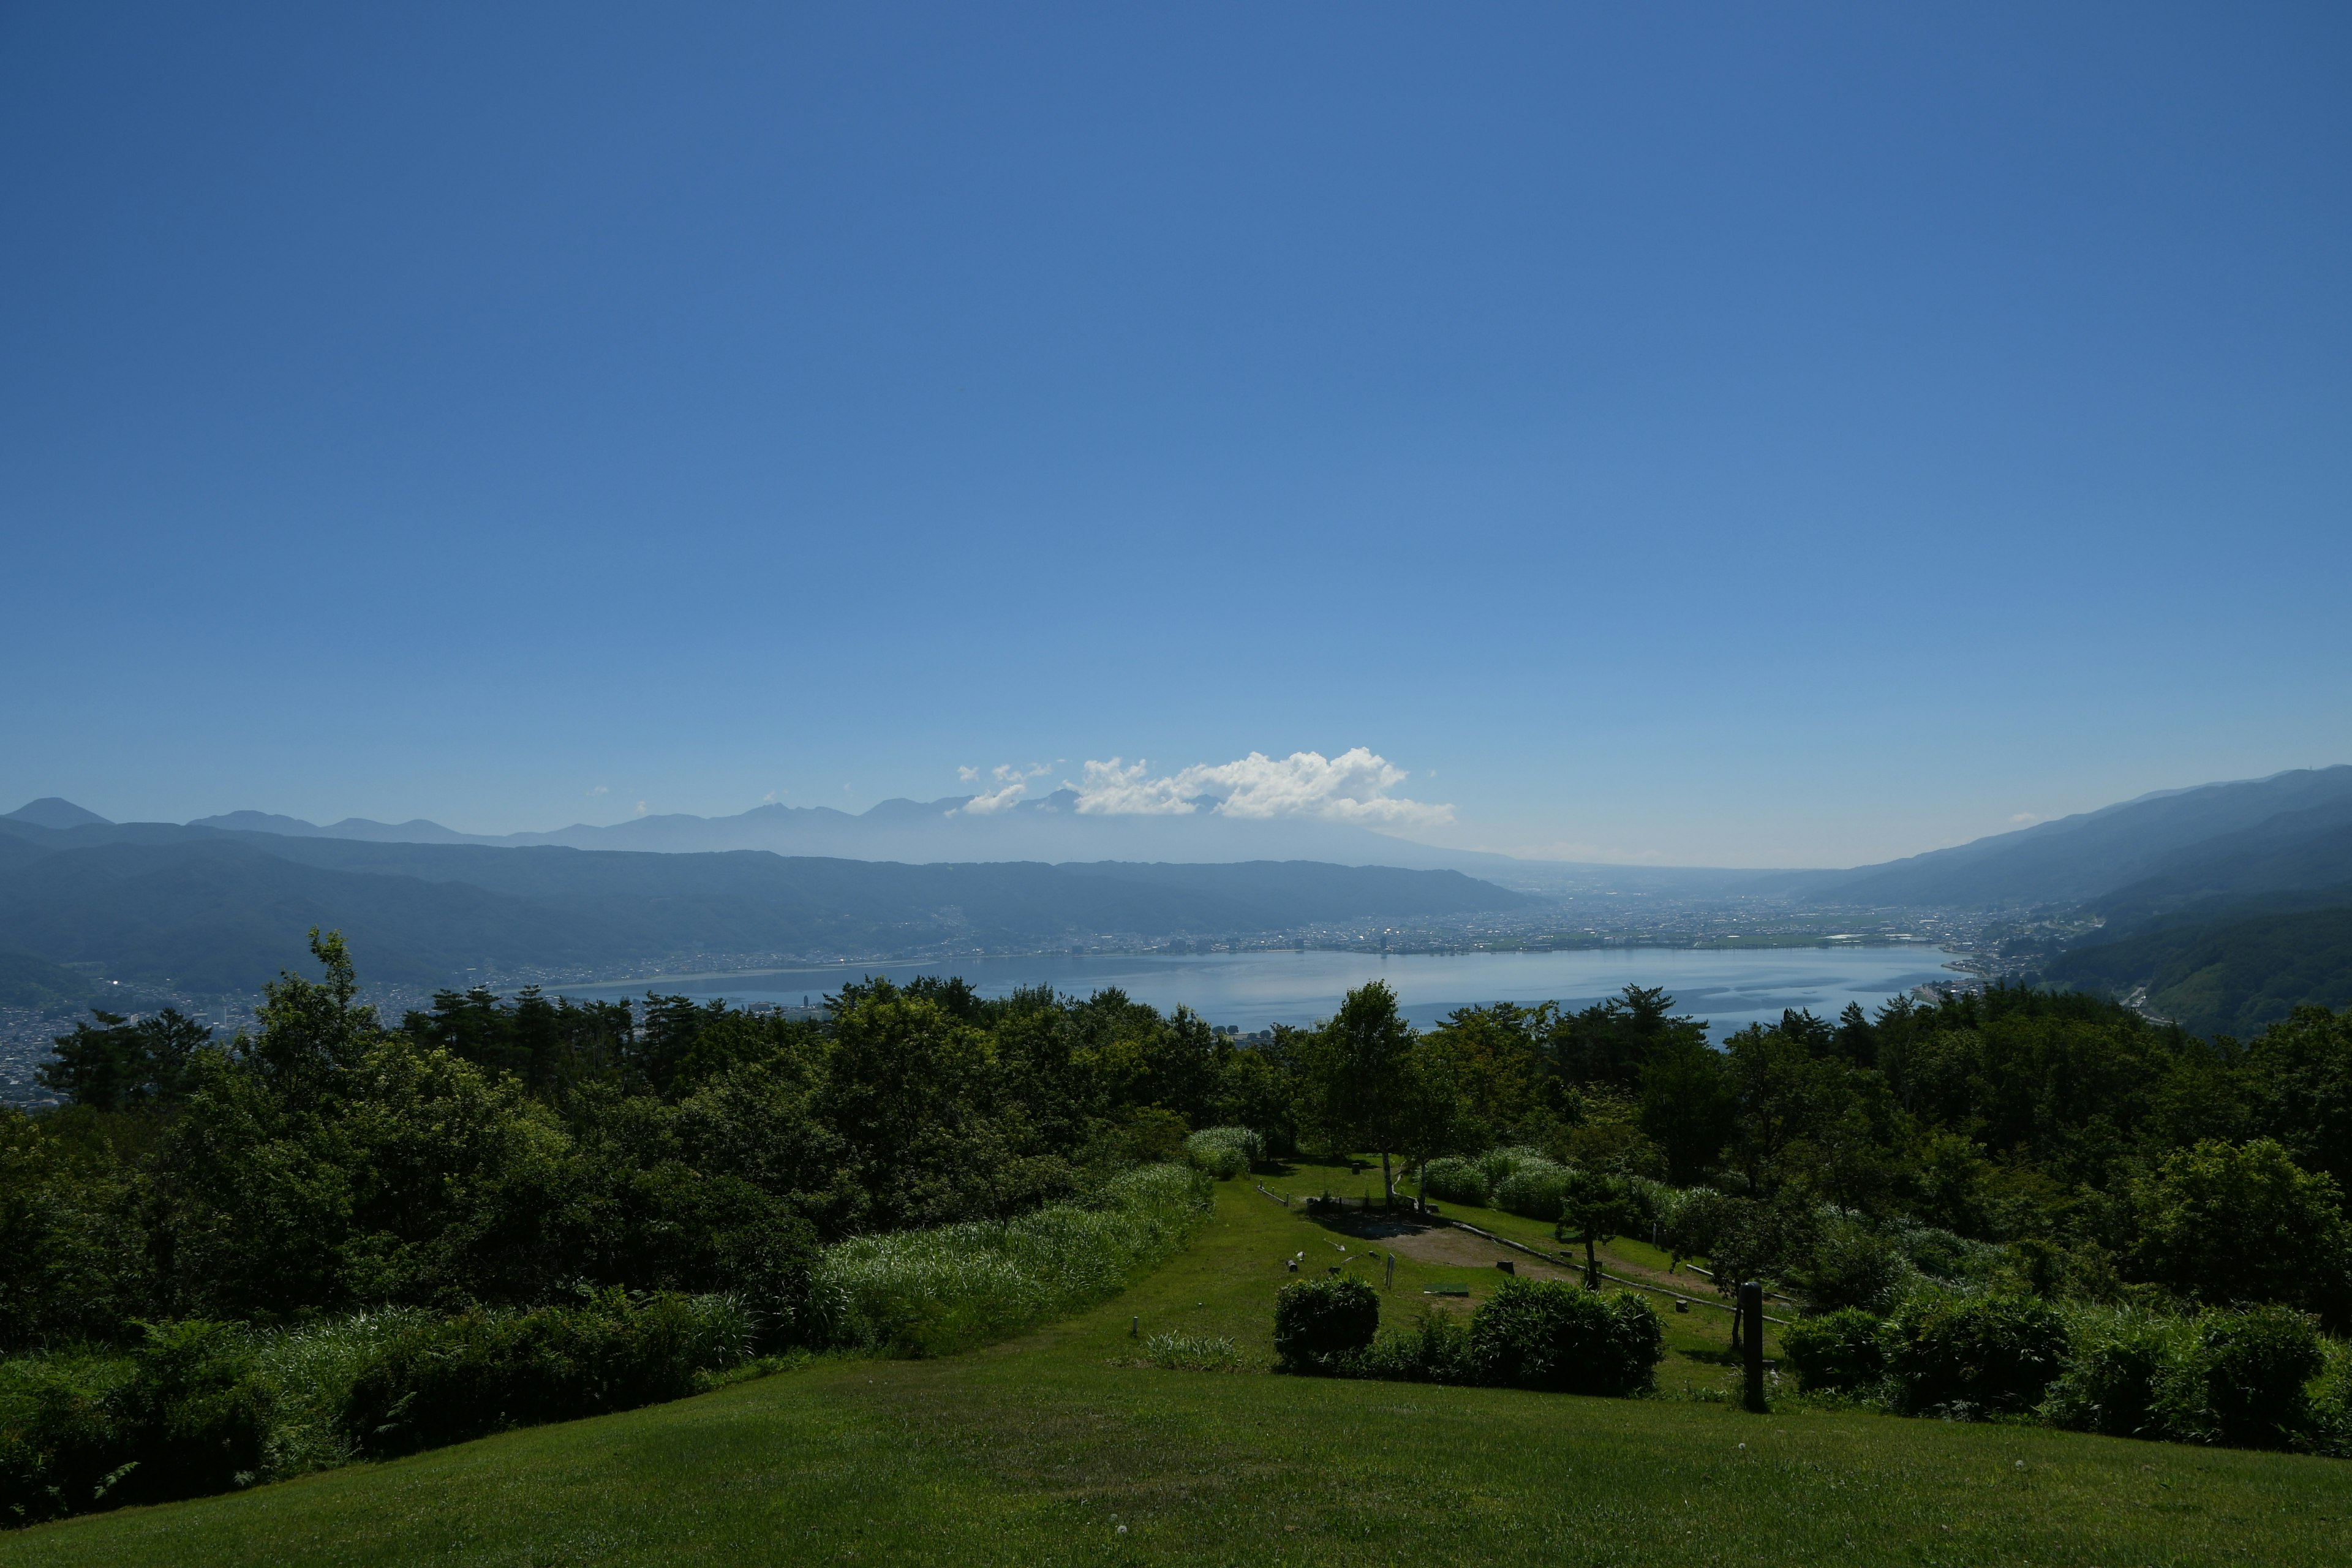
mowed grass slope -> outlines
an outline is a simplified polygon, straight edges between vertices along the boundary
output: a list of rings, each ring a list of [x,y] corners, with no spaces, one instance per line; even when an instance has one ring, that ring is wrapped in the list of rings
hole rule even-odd
[[[1229,1336],[1258,1361],[1271,1360],[1270,1308],[1288,1255],[1337,1260],[1332,1232],[1259,1195],[1245,1178],[1220,1185],[1218,1213],[1189,1250],[1100,1310],[987,1351],[930,1362],[837,1360],[673,1405],[488,1439],[386,1465],[357,1467],[238,1495],[78,1520],[0,1538],[0,1563],[220,1564],[951,1562],[961,1563],[1830,1563],[2189,1564],[2352,1563],[2352,1467],[2342,1462],[2090,1438],[2038,1428],[1968,1426],[1791,1409],[1763,1417],[1685,1398],[1610,1401],[1513,1392],[1158,1370],[1134,1363],[1155,1331]],[[1490,1286],[1495,1271],[1402,1264],[1386,1310],[1404,1321],[1441,1279]],[[1677,1353],[1661,1372],[1662,1386],[1715,1380],[1719,1370]]]

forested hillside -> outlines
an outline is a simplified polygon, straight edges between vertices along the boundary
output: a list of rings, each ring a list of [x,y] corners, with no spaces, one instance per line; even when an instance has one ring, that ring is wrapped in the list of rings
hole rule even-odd
[[[2337,907],[2304,910],[2168,920],[2115,940],[2071,951],[2050,963],[2043,973],[2053,981],[2116,994],[2134,994],[2146,1007],[2197,1034],[2250,1037],[2304,1005],[2352,1006],[2352,896]]]

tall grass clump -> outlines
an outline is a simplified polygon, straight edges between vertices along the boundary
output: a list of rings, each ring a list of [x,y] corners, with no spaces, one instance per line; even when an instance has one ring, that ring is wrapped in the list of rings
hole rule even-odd
[[[873,1349],[904,1355],[937,1355],[1004,1336],[1113,1295],[1140,1268],[1177,1251],[1212,1205],[1208,1177],[1185,1166],[1156,1163],[1114,1178],[1091,1202],[1058,1205],[1012,1220],[971,1222],[925,1230],[856,1238],[827,1248],[811,1274],[810,1316],[818,1339],[835,1347]]]
[[[1184,1143],[1185,1157],[1195,1166],[1219,1181],[1243,1175],[1265,1159],[1265,1139],[1253,1129],[1227,1126],[1204,1129],[1189,1135]]]
[[[261,1345],[257,1357],[262,1376],[273,1394],[273,1414],[264,1455],[265,1469],[273,1480],[347,1465],[360,1457],[360,1446],[341,1420],[352,1389],[362,1371],[385,1345],[431,1321],[431,1314],[414,1308],[391,1308],[304,1324],[270,1335]]]
[[[1484,1206],[1488,1200],[1488,1186],[1476,1162],[1458,1157],[1445,1157],[1430,1161],[1422,1168],[1421,1193],[1424,1197],[1440,1201]]]
[[[1250,1371],[1249,1362],[1229,1336],[1162,1332],[1145,1342],[1145,1360],[1164,1370],[1221,1372]]]
[[[1565,1197],[1571,1180],[1570,1169],[1543,1158],[1522,1162],[1493,1187],[1492,1205],[1507,1213],[1538,1221],[1558,1221],[1561,1217]]]
[[[1524,1145],[1496,1147],[1478,1156],[1475,1161],[1482,1185],[1490,1194],[1513,1173],[1524,1165],[1555,1163],[1540,1149]]]

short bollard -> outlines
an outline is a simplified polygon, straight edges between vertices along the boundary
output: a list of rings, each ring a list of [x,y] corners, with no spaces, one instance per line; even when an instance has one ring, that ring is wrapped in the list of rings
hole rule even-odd
[[[1131,1316],[1130,1324],[1130,1337],[1139,1337],[1139,1315]]]
[[[1745,1379],[1745,1407],[1751,1412],[1763,1413],[1768,1409],[1765,1394],[1763,1349],[1763,1291],[1759,1281],[1745,1281],[1738,1287],[1738,1306],[1743,1342],[1742,1347]]]

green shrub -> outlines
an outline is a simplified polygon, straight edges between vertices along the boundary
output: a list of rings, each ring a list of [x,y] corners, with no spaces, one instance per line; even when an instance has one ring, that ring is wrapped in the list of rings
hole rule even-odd
[[[2017,1413],[2036,1406],[2065,1367],[2069,1346],[2063,1321],[2053,1306],[2035,1298],[2021,1296],[1957,1297],[1927,1294],[1912,1299],[1888,1324],[1888,1364],[1904,1405],[1914,1412],[1944,1407],[1957,1415]]]
[[[1108,1182],[1092,1203],[1060,1205],[1007,1221],[985,1221],[853,1239],[827,1248],[812,1273],[806,1336],[813,1343],[877,1349],[910,1355],[943,1353],[1003,1336],[1117,1293],[1139,1268],[1177,1251],[1213,1201],[1205,1176],[1180,1164],[1156,1164],[1135,1169]]]
[[[0,1364],[0,1521],[19,1525],[113,1504],[108,1495],[130,1458],[130,1435],[125,1432],[114,1394],[133,1374],[129,1357],[90,1352],[69,1352],[17,1357]]]
[[[2201,1406],[2179,1422],[2187,1437],[2232,1447],[2276,1449],[2292,1446],[2309,1433],[2315,1415],[2306,1386],[2326,1365],[2319,1338],[2312,1319],[2283,1306],[2262,1306],[2241,1311],[2210,1311],[2198,1318]]]
[[[1802,1391],[1859,1395],[1871,1392],[1885,1376],[1886,1363],[1883,1321],[1868,1311],[1850,1307],[1791,1323],[1781,1330],[1780,1345]]]
[[[1422,1171],[1421,1192],[1424,1197],[1439,1201],[1484,1206],[1487,1202],[1488,1189],[1478,1165],[1470,1160],[1457,1157],[1447,1157],[1428,1162]]]
[[[1479,1381],[1500,1385],[1621,1396],[1649,1387],[1664,1353],[1662,1327],[1653,1308],[1627,1292],[1610,1298],[1555,1280],[1537,1281],[1507,1277],[1474,1315],[1469,1335],[1472,1363]]]
[[[2180,1320],[2129,1310],[2078,1312],[2072,1331],[2068,1370],[2050,1389],[2042,1412],[2055,1426],[2111,1436],[2156,1439],[2174,1436],[2172,1412],[2179,1404],[2179,1387],[2193,1367],[2198,1351],[2193,1327]]]
[[[1213,1127],[1192,1133],[1184,1142],[1186,1159],[1215,1179],[1223,1180],[1242,1175],[1264,1161],[1264,1140],[1258,1132],[1246,1127]]]
[[[1791,1282],[1814,1312],[1832,1312],[1842,1309],[1859,1309],[1874,1313],[1886,1312],[1917,1277],[1898,1243],[1856,1217],[1841,1214],[1824,1223],[1800,1267],[1792,1274]]]
[[[1299,1373],[1333,1373],[1348,1370],[1350,1360],[1373,1343],[1381,1312],[1377,1293],[1368,1282],[1355,1278],[1328,1276],[1298,1279],[1286,1285],[1277,1292],[1275,1318],[1275,1347],[1280,1370]]]
[[[2327,1341],[2323,1348],[2326,1364],[2312,1389],[2312,1423],[2309,1447],[2315,1453],[2340,1458],[2352,1458],[2352,1347],[2339,1341]]]
[[[1353,1375],[1385,1380],[1459,1384],[1475,1381],[1468,1324],[1450,1313],[1423,1309],[1410,1328],[1381,1330],[1372,1343],[1354,1359],[1349,1369]]]
[[[362,1451],[371,1456],[404,1453],[506,1429],[643,1405],[694,1393],[700,1374],[722,1370],[750,1358],[751,1317],[728,1297],[633,1296],[608,1290],[578,1306],[547,1307],[521,1312],[478,1311],[415,1323],[390,1335],[360,1369],[347,1395],[341,1423]]]
[[[1523,1217],[1549,1222],[1559,1221],[1571,1174],[1567,1168],[1542,1159],[1521,1163],[1493,1187],[1493,1206]]]
[[[18,1358],[0,1371],[0,1517],[22,1523],[131,1503],[160,1501],[229,1489],[260,1479],[272,1405],[249,1338],[239,1326],[194,1320],[148,1325],[142,1342],[124,1356],[82,1353]]]

